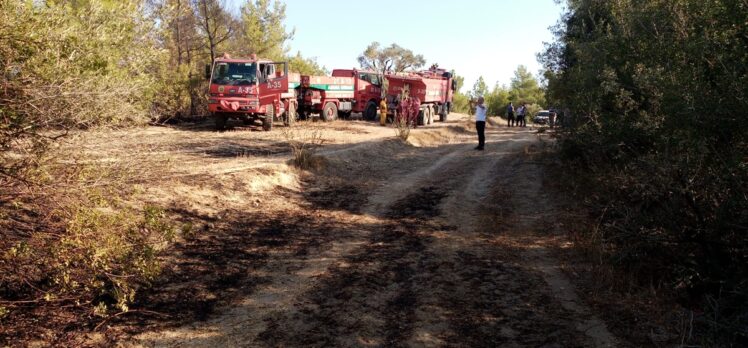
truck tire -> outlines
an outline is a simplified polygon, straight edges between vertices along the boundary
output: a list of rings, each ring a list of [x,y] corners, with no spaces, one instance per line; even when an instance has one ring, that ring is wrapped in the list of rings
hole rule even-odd
[[[443,122],[447,122],[449,110],[448,109],[448,104],[446,104],[442,106],[442,109],[440,115],[440,121]]]
[[[228,117],[229,116],[224,113],[214,113],[214,117],[215,127],[217,131],[221,131],[225,130]]]
[[[434,120],[434,111],[431,105],[427,108],[428,114],[428,120],[427,124],[433,124]]]
[[[377,116],[377,105],[373,101],[369,101],[366,106],[364,110],[363,117],[365,120],[370,121],[376,120]]]
[[[296,108],[295,104],[292,102],[290,103],[289,104],[289,108],[286,110],[284,122],[285,125],[290,127],[291,126],[295,123],[297,117],[296,112]]]
[[[421,108],[419,111],[417,118],[417,125],[421,126],[425,124],[426,120],[426,110],[425,108]]]
[[[320,117],[323,121],[328,122],[330,122],[336,120],[337,118],[338,113],[336,105],[332,102],[327,102],[324,106],[321,113]]]
[[[268,131],[272,130],[273,124],[273,120],[275,115],[274,112],[274,107],[272,104],[266,107],[266,114],[262,122],[262,127],[264,131]]]

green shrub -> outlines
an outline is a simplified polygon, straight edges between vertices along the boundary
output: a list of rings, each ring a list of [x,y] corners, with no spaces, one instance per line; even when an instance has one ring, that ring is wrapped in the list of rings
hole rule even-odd
[[[748,340],[748,300],[746,295],[748,248],[748,156],[748,120],[740,111],[748,109],[748,48],[743,40],[748,33],[744,15],[748,10],[748,3],[732,1],[624,1],[608,2],[581,0],[569,2],[570,11],[557,28],[558,42],[549,45],[542,58],[547,69],[548,97],[554,105],[563,106],[564,130],[560,145],[563,157],[590,188],[590,201],[604,212],[601,227],[602,242],[611,263],[636,275],[644,285],[661,283],[664,290],[673,294],[688,308],[706,315],[696,317],[694,342],[715,345],[745,344]]]

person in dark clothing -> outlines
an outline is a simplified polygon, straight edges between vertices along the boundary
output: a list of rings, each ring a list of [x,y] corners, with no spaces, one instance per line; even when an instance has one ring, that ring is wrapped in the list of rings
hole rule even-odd
[[[507,108],[507,127],[511,127],[515,125],[515,122],[514,107],[511,101]]]

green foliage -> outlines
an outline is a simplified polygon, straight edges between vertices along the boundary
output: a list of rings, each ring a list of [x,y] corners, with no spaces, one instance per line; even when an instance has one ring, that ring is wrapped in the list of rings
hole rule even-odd
[[[494,88],[490,93],[486,95],[486,104],[488,108],[488,113],[491,115],[505,116],[506,112],[506,108],[510,101],[510,92],[505,86],[501,86],[497,83]]]
[[[426,64],[423,55],[416,55],[410,50],[402,47],[394,43],[388,47],[381,47],[380,42],[372,42],[358,58],[361,68],[375,71],[388,72],[402,72],[408,70],[414,70],[422,67]]]
[[[161,54],[149,33],[154,25],[141,15],[141,8],[130,2],[107,5],[92,1],[90,5],[57,5],[35,6],[30,3],[0,0],[0,37],[3,60],[0,65],[3,75],[2,107],[9,112],[21,115],[31,128],[72,126],[85,127],[105,123],[127,123],[147,120],[155,78],[150,72],[156,65]]]
[[[294,30],[287,32],[284,25],[286,5],[279,1],[263,0],[247,0],[241,11],[240,35],[232,44],[236,47],[233,51],[241,55],[248,55],[253,53],[261,57],[278,60],[286,56],[288,50],[285,46],[286,42],[293,38]]]
[[[66,175],[71,180],[59,188],[48,187],[41,198],[30,202],[50,216],[31,236],[15,243],[0,255],[0,297],[65,304],[58,301],[71,301],[99,316],[107,316],[113,311],[128,311],[139,289],[148,286],[160,272],[159,253],[173,242],[178,232],[161,208],[147,205],[140,210],[122,202],[133,193],[124,182],[133,174],[119,168],[106,168],[93,165],[74,168],[48,168],[51,177]]]
[[[541,58],[545,66],[549,101],[562,107],[564,121],[569,127],[560,144],[568,164],[576,168],[593,187],[594,203],[607,207],[601,226],[604,237],[601,247],[610,251],[610,260],[638,275],[644,283],[667,284],[666,289],[677,293],[687,306],[708,314],[696,318],[696,343],[715,345],[743,344],[748,341],[748,267],[748,239],[744,229],[748,224],[748,120],[740,111],[748,109],[748,26],[745,22],[748,3],[728,0],[642,1],[627,0],[611,2],[576,0],[568,2],[570,11],[556,29],[557,41],[549,45]]]
[[[520,65],[515,72],[515,76],[511,80],[509,98],[517,104],[525,103],[530,104],[544,105],[545,103],[544,91],[540,87],[536,78],[529,72],[525,66]]]
[[[457,92],[453,96],[452,107],[452,111],[460,113],[468,113],[470,105],[469,104],[469,97],[461,93]]]
[[[460,91],[464,84],[464,77],[456,74],[454,69],[451,72],[456,83],[456,89],[453,96],[451,111],[462,113],[469,113],[469,97],[462,93]]]
[[[24,180],[27,170],[33,167],[54,137],[66,129],[108,125],[138,124],[149,121],[152,103],[157,92],[158,82],[154,74],[162,55],[150,33],[154,24],[142,15],[142,9],[136,1],[118,2],[93,1],[75,4],[51,2],[39,7],[31,2],[0,0],[0,73],[0,120],[0,186],[9,178]]]
[[[326,69],[318,64],[316,60],[311,58],[306,58],[302,57],[301,53],[297,51],[297,54],[288,58],[289,64],[289,70],[295,72],[299,73],[303,75],[325,75],[328,73]]]
[[[479,97],[486,97],[488,93],[488,87],[484,80],[482,76],[479,76],[479,77],[474,84],[472,89],[469,95],[476,99]]]

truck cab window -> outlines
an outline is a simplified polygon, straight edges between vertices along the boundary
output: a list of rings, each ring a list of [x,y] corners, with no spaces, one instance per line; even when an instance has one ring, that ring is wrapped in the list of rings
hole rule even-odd
[[[379,77],[378,75],[370,74],[369,77],[369,81],[373,84],[378,86],[381,85],[380,80],[379,82]]]

